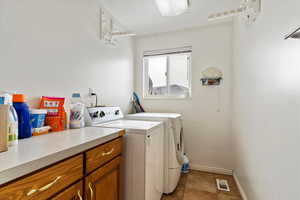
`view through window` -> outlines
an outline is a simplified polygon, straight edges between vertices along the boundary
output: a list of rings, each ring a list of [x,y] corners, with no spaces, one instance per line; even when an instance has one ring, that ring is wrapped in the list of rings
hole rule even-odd
[[[183,98],[190,97],[191,93],[191,82],[190,78],[191,64],[191,51],[186,51],[180,52],[167,53],[156,55],[144,56],[144,97],[146,97]]]

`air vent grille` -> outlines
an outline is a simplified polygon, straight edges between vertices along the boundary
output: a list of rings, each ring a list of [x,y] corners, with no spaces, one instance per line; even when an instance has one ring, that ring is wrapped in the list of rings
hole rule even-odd
[[[231,192],[230,191],[229,185],[227,180],[223,179],[216,179],[217,186],[218,190],[223,191]]]

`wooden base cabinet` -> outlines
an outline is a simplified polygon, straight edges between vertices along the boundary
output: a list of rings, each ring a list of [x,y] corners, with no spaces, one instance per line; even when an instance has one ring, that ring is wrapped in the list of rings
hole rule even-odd
[[[85,178],[85,188],[86,200],[121,200],[120,196],[121,196],[120,192],[121,172],[121,157],[119,156],[108,163],[102,167],[96,170],[89,175]]]
[[[51,200],[83,200],[83,184],[81,180],[79,183],[75,184],[62,192],[55,196],[56,197],[51,198]]]
[[[121,200],[120,187],[122,142],[124,131],[120,131],[120,137],[101,145],[95,147],[70,158],[64,160],[60,162],[19,179],[10,183],[0,186],[0,200],[82,200]]]

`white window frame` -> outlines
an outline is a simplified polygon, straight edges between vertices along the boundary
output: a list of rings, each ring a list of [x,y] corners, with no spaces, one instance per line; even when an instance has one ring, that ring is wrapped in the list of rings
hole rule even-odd
[[[142,77],[143,75],[142,81],[143,79],[143,98],[146,99],[188,99],[192,97],[192,48],[190,47],[181,47],[183,48],[170,49],[162,50],[148,51],[144,52],[144,55],[142,60],[143,64]],[[169,76],[168,74],[167,76],[167,86],[168,94],[166,95],[149,95],[148,92],[149,83],[147,59],[149,57],[163,57],[167,56],[167,75],[169,72],[170,68],[169,61],[169,56],[175,54],[188,55],[188,61],[189,59],[188,66],[188,75],[187,73],[188,79],[188,87],[189,91],[187,96],[177,95],[170,95],[169,92]]]

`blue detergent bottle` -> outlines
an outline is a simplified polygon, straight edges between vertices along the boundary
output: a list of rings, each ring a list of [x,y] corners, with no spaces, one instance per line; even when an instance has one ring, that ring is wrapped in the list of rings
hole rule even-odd
[[[30,113],[29,108],[25,100],[25,95],[21,94],[14,94],[13,97],[13,105],[17,113],[18,117],[18,130],[19,134],[18,135],[19,139],[21,139],[28,138],[32,136],[32,130],[30,120]]]

